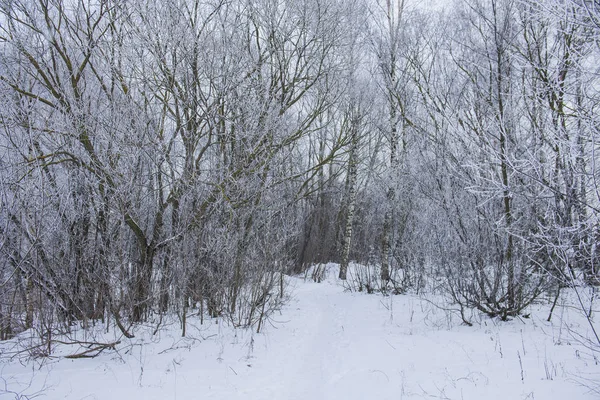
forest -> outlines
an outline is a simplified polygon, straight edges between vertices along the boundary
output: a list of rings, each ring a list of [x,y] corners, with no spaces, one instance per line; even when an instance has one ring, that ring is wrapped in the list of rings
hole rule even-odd
[[[540,300],[556,303],[563,290],[592,291],[591,297],[578,297],[600,348],[593,322],[594,287],[600,283],[600,185],[600,3],[596,0],[460,0],[445,2],[386,0],[0,0],[0,341],[30,330],[45,344],[75,324],[115,326],[128,338],[134,326],[176,314],[186,335],[186,317],[193,313],[202,319],[220,317],[234,326],[258,329],[285,300],[284,276],[304,273],[310,266],[339,263],[339,277],[350,290],[392,294],[441,292],[459,312],[463,323],[471,326],[473,311],[503,321],[529,316],[528,306]],[[373,267],[374,275],[347,275],[350,263]]]

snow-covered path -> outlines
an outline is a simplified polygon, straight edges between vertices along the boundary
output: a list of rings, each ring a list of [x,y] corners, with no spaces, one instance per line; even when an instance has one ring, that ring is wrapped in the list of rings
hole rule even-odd
[[[55,399],[276,399],[342,399],[346,400],[361,399],[590,399],[598,398],[580,383],[590,378],[599,378],[600,370],[582,347],[571,341],[561,325],[553,325],[537,319],[499,323],[488,320],[475,327],[461,326],[454,316],[414,296],[382,296],[346,292],[333,278],[319,284],[292,277],[293,298],[263,333],[258,334],[214,324],[201,326],[192,320],[188,332],[207,340],[180,340],[176,327],[159,338],[148,336],[144,344],[139,342],[142,331],[136,337],[136,342],[120,349],[118,356],[107,354],[88,360],[63,360],[47,363],[40,370],[14,363],[5,363],[0,371],[9,389],[29,396],[43,388],[46,398]]]
[[[293,317],[284,328],[289,335],[270,333],[261,363],[261,371],[253,370],[257,377],[266,373],[272,378],[263,384],[274,389],[266,396],[256,398],[295,399],[418,399],[428,398],[453,399],[534,399],[597,398],[587,388],[576,383],[600,372],[592,360],[577,359],[575,354],[582,350],[555,344],[563,330],[550,324],[543,326],[517,321],[495,325],[491,320],[478,327],[459,326],[455,317],[417,298],[409,296],[384,297],[345,292],[333,279],[319,284],[310,282],[298,283],[295,299],[290,307]]]

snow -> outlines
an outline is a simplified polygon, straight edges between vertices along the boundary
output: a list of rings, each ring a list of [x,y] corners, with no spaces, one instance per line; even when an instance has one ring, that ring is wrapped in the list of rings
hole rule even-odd
[[[600,369],[591,351],[577,341],[573,331],[585,332],[585,321],[578,317],[576,310],[563,306],[557,308],[553,322],[546,322],[548,306],[544,304],[532,311],[531,318],[503,322],[482,318],[472,327],[461,325],[458,316],[433,305],[439,298],[426,299],[410,295],[388,296],[349,292],[334,277],[337,266],[329,265],[327,279],[320,284],[298,277],[289,278],[292,296],[288,303],[261,332],[230,328],[224,321],[210,320],[201,326],[197,316],[188,319],[188,338],[181,338],[179,328],[175,322],[152,337],[153,326],[135,328],[135,339],[122,339],[115,351],[106,351],[92,359],[73,359],[57,358],[39,362],[4,361],[1,365],[0,399],[32,397],[37,393],[51,399],[379,399],[595,399],[599,394],[592,392],[593,380],[600,381]],[[114,341],[116,333],[112,331],[101,340]],[[59,349],[56,354],[73,353],[76,349]]]

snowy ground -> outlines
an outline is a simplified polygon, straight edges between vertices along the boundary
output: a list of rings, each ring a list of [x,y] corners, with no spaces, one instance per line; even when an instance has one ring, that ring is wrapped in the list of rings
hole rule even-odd
[[[600,395],[591,391],[592,381],[600,382],[600,369],[590,351],[577,342],[570,329],[585,333],[584,322],[572,308],[559,307],[552,323],[545,322],[547,306],[532,314],[532,318],[504,323],[486,319],[472,327],[463,326],[453,314],[415,296],[383,296],[346,292],[332,277],[320,283],[291,277],[292,299],[260,335],[247,330],[235,330],[213,320],[200,326],[198,319],[189,318],[188,333],[195,338],[182,339],[177,325],[152,337],[151,327],[137,329],[135,339],[123,339],[116,352],[107,351],[92,359],[52,359],[40,364],[4,360],[0,365],[0,399],[33,398],[36,394],[49,399],[319,399],[561,399],[595,399]],[[102,339],[108,341],[116,339],[112,336]]]

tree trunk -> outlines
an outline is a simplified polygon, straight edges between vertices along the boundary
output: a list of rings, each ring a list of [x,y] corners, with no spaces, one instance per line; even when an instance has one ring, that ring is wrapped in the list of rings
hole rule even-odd
[[[154,250],[148,247],[144,249],[139,262],[135,264],[134,274],[133,307],[132,318],[133,322],[140,322],[144,320],[147,314],[148,309],[151,280],[154,254]]]
[[[350,130],[351,138],[351,145],[348,163],[347,188],[347,208],[344,233],[342,245],[342,253],[339,274],[339,279],[346,280],[349,261],[349,256],[352,236],[356,197],[356,184],[358,172],[358,159],[357,161],[359,119],[353,118],[351,122]]]
[[[398,149],[398,122],[396,105],[391,93],[389,97],[390,117],[390,168],[388,176],[388,187],[386,195],[386,210],[384,218],[382,238],[382,253],[381,280],[385,283],[389,282],[390,278],[390,267],[389,262],[390,254],[390,236],[394,218],[394,203],[396,198],[395,179],[398,173],[398,168],[399,162],[397,153]],[[391,76],[392,82],[395,82],[395,69],[392,65],[391,72]]]

